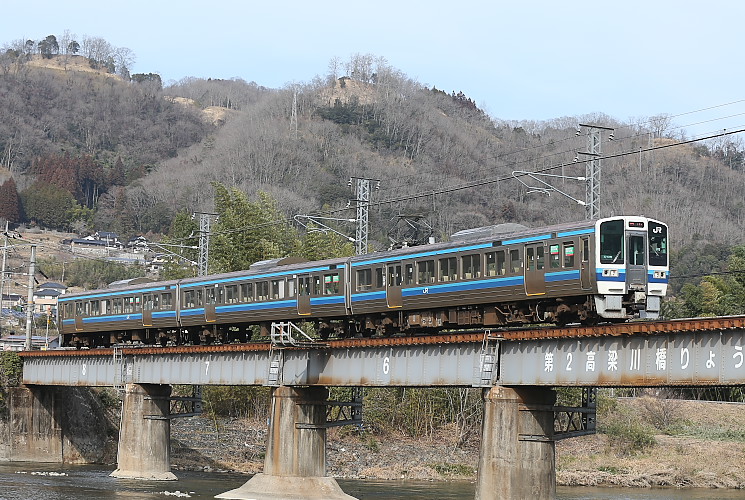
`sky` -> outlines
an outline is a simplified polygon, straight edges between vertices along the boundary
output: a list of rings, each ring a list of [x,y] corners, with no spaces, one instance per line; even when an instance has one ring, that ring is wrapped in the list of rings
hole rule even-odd
[[[449,92],[462,91],[494,118],[502,120],[547,120],[601,112],[625,123],[665,113],[691,138],[745,127],[745,66],[742,55],[745,2],[734,0],[629,0],[616,2],[557,0],[516,1],[512,0],[377,0],[373,2],[322,0],[255,1],[251,0],[124,0],[116,2],[77,0],[70,2],[37,0],[29,2],[4,2],[1,46],[20,39],[40,40],[51,34],[59,36],[66,30],[77,36],[101,37],[114,46],[130,48],[136,59],[130,73],[159,73],[165,85],[186,77],[239,78],[272,88],[311,81],[315,76],[326,76],[332,57],[344,61],[354,54],[372,54],[422,84]]]

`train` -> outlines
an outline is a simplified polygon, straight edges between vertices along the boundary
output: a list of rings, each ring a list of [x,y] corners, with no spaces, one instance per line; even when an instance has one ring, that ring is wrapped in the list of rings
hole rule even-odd
[[[516,225],[501,225],[453,234],[450,241],[311,262],[289,257],[254,263],[248,270],[166,281],[156,281],[62,295],[59,299],[58,310],[62,346],[95,348],[128,343],[171,345],[243,342],[266,339],[273,324],[310,322],[319,339],[437,333],[444,330],[509,327],[527,324],[589,324],[658,317],[669,279],[668,228],[663,222],[642,216],[619,216],[533,228]]]

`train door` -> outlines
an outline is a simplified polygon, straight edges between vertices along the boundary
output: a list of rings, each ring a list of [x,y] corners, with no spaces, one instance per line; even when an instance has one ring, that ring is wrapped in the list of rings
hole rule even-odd
[[[387,265],[386,288],[386,294],[387,306],[390,308],[399,308],[403,306],[402,295],[402,285],[403,281],[402,264],[400,262]]]
[[[627,239],[626,243],[628,251],[628,257],[626,275],[626,283],[629,288],[633,287],[637,288],[646,284],[647,275],[646,254],[647,245],[646,241],[647,235],[643,232],[630,232],[626,235]]]
[[[545,248],[543,243],[537,244],[526,245],[525,250],[525,263],[524,272],[525,290],[527,295],[541,295],[546,293],[545,274]]]
[[[75,301],[75,330],[79,332],[84,330],[83,319],[82,314],[83,316],[83,303],[80,301]]]
[[[302,316],[307,316],[311,315],[311,302],[312,276],[308,274],[297,276],[298,283],[297,288],[297,313]]]
[[[142,302],[142,323],[143,327],[153,327],[152,315],[152,311],[154,307],[153,300],[153,294],[144,294]]]
[[[589,237],[585,236],[580,239],[581,258],[580,267],[580,285],[583,290],[589,290],[591,287],[592,274],[594,266],[590,257],[590,246]]]
[[[217,320],[216,308],[217,298],[217,287],[206,287],[204,295],[205,304],[204,306],[205,322],[210,323],[215,323]]]

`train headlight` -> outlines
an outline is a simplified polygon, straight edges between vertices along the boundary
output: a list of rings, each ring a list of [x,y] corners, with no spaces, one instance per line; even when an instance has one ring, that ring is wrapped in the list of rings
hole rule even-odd
[[[608,277],[618,277],[619,273],[617,269],[604,269],[603,272],[603,276]]]
[[[657,279],[665,279],[667,274],[666,271],[654,271],[654,278]]]

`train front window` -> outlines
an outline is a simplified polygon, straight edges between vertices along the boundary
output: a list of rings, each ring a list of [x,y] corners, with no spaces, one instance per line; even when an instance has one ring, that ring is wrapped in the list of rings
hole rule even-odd
[[[654,266],[667,266],[667,228],[665,225],[650,221],[649,224],[648,236],[649,248],[649,265]]]
[[[629,249],[628,255],[629,261],[629,265],[643,266],[645,262],[645,255],[644,240],[643,236],[630,236],[628,245]]]
[[[624,264],[624,222],[621,218],[620,220],[607,221],[600,224],[600,262],[603,264]]]

